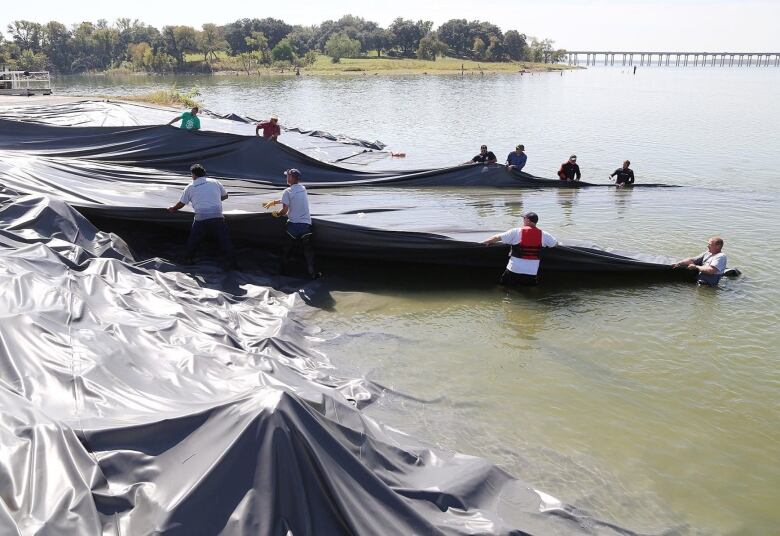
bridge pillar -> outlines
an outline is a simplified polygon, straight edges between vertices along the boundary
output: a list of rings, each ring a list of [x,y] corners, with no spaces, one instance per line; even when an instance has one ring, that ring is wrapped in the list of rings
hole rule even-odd
[[[697,67],[698,65],[698,57],[699,57],[698,53],[694,55],[694,66]]]

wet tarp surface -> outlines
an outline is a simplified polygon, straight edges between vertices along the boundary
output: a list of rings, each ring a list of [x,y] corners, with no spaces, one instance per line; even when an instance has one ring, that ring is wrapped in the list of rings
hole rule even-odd
[[[506,262],[509,247],[500,245],[488,247],[479,244],[488,235],[484,229],[463,227],[442,228],[439,220],[441,213],[463,209],[457,206],[449,207],[444,199],[432,207],[427,196],[400,199],[384,191],[352,192],[341,190],[315,190],[310,197],[315,233],[315,248],[318,254],[342,258],[484,268],[500,270]],[[23,151],[0,151],[0,183],[22,192],[51,195],[66,201],[104,228],[118,232],[137,223],[159,225],[160,232],[167,228],[185,231],[191,224],[192,214],[187,212],[169,214],[164,208],[176,202],[190,178],[184,175],[158,170],[84,160],[74,155],[66,157],[27,156]],[[685,277],[685,272],[671,270],[672,258],[607,250],[594,245],[563,241],[561,246],[542,250],[543,270],[554,272],[632,272],[665,274],[672,278]],[[278,189],[243,180],[226,178],[222,180],[232,196],[225,204],[227,220],[234,240],[240,244],[279,247],[284,239],[284,221],[261,209],[262,202],[280,197]]]
[[[246,179],[261,183],[281,186],[285,184],[280,172],[293,167],[302,171],[305,181],[312,186],[346,187],[361,186],[543,188],[609,187],[614,185],[544,179],[526,173],[511,171],[502,165],[461,165],[437,169],[402,171],[369,171],[344,164],[373,164],[372,169],[382,165],[389,153],[361,148],[373,145],[368,142],[297,129],[287,131],[284,143],[269,142],[251,135],[253,126],[239,120],[215,119],[210,121],[211,130],[189,132],[170,126],[161,126],[173,112],[135,105],[116,103],[88,102],[74,105],[75,110],[57,107],[51,111],[39,107],[19,108],[0,112],[0,149],[22,149],[46,156],[77,156],[94,160],[177,171],[194,160],[200,160],[215,175]],[[68,130],[67,136],[58,126],[76,126],[81,128]],[[658,184],[637,184],[643,187],[665,186]],[[379,153],[383,159],[372,158]]]
[[[338,377],[304,325],[307,309],[298,293],[286,294],[270,289],[267,276],[205,271],[194,278],[157,259],[137,262],[119,237],[101,232],[63,201],[44,196],[20,195],[5,188],[0,189],[0,428],[0,533],[30,535],[170,535],[503,534],[632,534],[592,518],[519,481],[482,459],[433,449],[364,415],[360,409],[375,401],[382,390],[369,381]]]

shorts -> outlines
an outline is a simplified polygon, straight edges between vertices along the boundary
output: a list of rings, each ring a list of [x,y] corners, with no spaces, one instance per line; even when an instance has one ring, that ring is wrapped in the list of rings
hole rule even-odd
[[[520,274],[506,270],[505,270],[499,280],[500,284],[507,286],[534,286],[538,285],[538,275]]]

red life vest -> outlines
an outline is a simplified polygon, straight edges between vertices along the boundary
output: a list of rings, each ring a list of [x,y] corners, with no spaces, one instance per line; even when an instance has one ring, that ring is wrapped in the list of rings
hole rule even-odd
[[[534,227],[523,227],[520,232],[520,243],[511,246],[511,255],[518,258],[532,260],[538,260],[541,247],[542,247],[542,233],[541,229]]]

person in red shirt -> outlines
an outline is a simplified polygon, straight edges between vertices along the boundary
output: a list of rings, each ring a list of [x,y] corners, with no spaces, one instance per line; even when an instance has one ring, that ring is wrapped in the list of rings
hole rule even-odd
[[[278,116],[272,115],[268,121],[261,122],[256,124],[256,135],[259,136],[259,132],[262,128],[264,139],[271,141],[276,141],[281,132],[280,127],[278,123]]]

